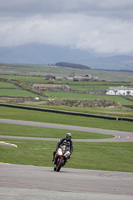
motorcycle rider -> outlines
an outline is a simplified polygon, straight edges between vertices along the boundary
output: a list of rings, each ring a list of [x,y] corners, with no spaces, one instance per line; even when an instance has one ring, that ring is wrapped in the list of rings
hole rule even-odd
[[[73,150],[73,143],[72,139],[71,141],[72,137],[71,133],[66,133],[65,137],[60,140],[59,141],[54,152],[53,153],[53,157],[52,161],[55,165],[55,155],[58,149],[58,147],[59,149],[61,145],[66,145],[69,150],[70,147],[70,156],[72,154]]]

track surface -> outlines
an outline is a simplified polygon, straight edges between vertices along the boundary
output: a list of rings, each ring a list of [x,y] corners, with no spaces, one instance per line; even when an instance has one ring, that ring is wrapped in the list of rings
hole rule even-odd
[[[96,128],[92,128],[76,126],[66,125],[58,124],[46,123],[36,122],[26,121],[18,120],[4,119],[0,119],[0,122],[3,123],[17,124],[22,125],[36,126],[40,127],[44,127],[55,128],[69,130],[74,130],[86,132],[102,133],[103,134],[113,135],[115,136],[114,138],[106,139],[79,139],[81,140],[76,139],[73,141],[82,142],[133,142],[133,132],[120,131],[112,130],[102,129]],[[59,139],[38,138],[18,137],[16,137],[0,136],[1,137],[8,138],[25,139],[45,140],[53,140],[55,141]],[[127,140],[127,137],[129,137],[129,140]],[[120,136],[120,139],[117,138]]]
[[[40,167],[8,164],[0,163],[0,200],[38,200],[42,200],[46,199],[49,200],[53,200],[57,199],[60,200],[64,199],[65,200],[69,198],[71,200],[89,200],[133,200],[133,173],[112,172],[108,171],[84,170],[76,169],[72,169],[62,168],[60,173],[54,172],[52,168],[44,167]],[[0,122],[5,123],[17,124],[35,126],[40,126],[44,127],[57,128],[69,130],[74,130],[99,133],[115,135],[116,137],[110,139],[92,140],[84,140],[90,142],[127,142],[127,137],[128,135],[130,139],[128,141],[133,142],[133,132],[126,132],[91,128],[52,124],[32,122],[13,120],[0,119]],[[24,139],[35,139],[42,140],[42,138],[26,138]],[[58,140],[56,139],[48,139],[43,138],[46,140]],[[121,136],[121,139],[118,139],[117,136]],[[0,136],[5,138],[7,136]],[[76,140],[79,142],[83,140]]]
[[[60,199],[71,199],[78,200],[76,199],[93,200],[129,200],[133,199],[133,173],[110,172],[87,170],[72,169],[62,168],[60,172],[54,172],[52,168],[44,167],[40,167],[20,165],[4,164],[0,163],[0,200],[10,199],[11,200],[25,200],[30,199],[34,200],[39,199]]]

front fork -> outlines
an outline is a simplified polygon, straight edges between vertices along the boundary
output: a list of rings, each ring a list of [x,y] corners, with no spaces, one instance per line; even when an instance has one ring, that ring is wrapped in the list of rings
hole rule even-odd
[[[63,166],[64,166],[66,162],[66,158],[64,157],[61,157],[55,156],[55,165],[59,162],[61,158],[62,158],[63,162]]]

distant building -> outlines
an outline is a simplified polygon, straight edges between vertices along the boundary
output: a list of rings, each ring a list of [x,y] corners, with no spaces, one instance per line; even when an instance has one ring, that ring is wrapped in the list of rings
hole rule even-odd
[[[122,87],[111,87],[107,90],[106,94],[109,95],[118,95],[129,96],[133,96],[133,88],[129,88],[121,86]]]
[[[92,80],[94,81],[98,81],[98,77],[93,77]]]
[[[75,75],[73,78],[74,81],[81,81],[82,80],[82,76]]]
[[[73,81],[75,79],[71,76],[69,76],[65,78],[67,79],[65,80]]]
[[[87,81],[92,79],[92,76],[90,74],[86,74],[83,76],[83,80]]]
[[[98,80],[98,77],[92,77],[92,75],[88,74],[86,74],[81,76],[79,75],[75,75],[71,76],[73,75],[66,77],[60,77],[51,75],[47,75],[43,78],[46,80],[56,80],[61,81],[65,80],[76,81],[90,81],[90,80],[94,81]]]
[[[58,90],[67,91],[65,92],[70,91],[70,87],[67,85],[52,84],[42,84],[34,83],[33,85],[33,89],[37,90],[41,90],[39,91],[44,90]]]
[[[86,74],[82,76],[77,76],[76,74],[73,78],[74,81],[89,81],[93,78],[92,77],[90,74]]]
[[[47,74],[49,75],[45,75],[44,79],[47,80],[55,80],[55,76],[51,75]]]
[[[62,81],[64,80],[64,77],[55,77],[55,80]]]

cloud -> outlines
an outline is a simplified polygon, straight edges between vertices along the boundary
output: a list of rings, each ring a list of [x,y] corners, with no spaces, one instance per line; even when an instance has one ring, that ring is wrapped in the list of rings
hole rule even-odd
[[[133,52],[133,37],[132,39],[133,31],[133,24],[132,15],[133,1],[131,0],[85,0],[23,0],[25,1],[17,0],[11,0],[9,1],[5,0],[1,0],[0,9],[0,35],[1,41],[0,46],[6,47],[11,46],[15,46],[22,45],[28,43],[37,43],[54,45],[63,46],[68,46],[72,48],[82,49],[87,50],[91,50],[96,53],[127,54]]]
[[[57,13],[70,12],[83,12],[87,14],[95,14],[100,15],[102,14],[106,16],[107,15],[111,15],[117,11],[118,12],[127,15],[129,11],[132,11],[133,7],[133,1],[131,0],[104,0],[22,0],[1,0],[0,7],[0,15],[2,15],[6,12],[6,16],[11,15],[16,16],[17,14],[21,16],[22,15],[30,15],[39,14],[44,15],[48,13],[53,14]]]

